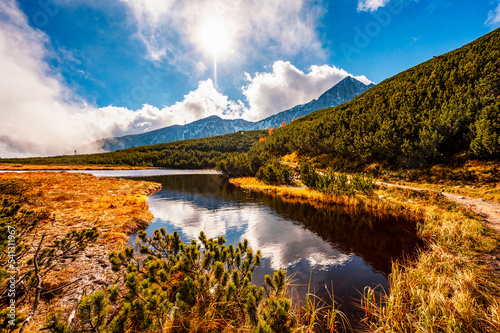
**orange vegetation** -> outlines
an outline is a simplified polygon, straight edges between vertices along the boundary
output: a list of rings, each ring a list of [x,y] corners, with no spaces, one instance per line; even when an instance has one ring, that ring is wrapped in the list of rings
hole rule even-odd
[[[97,227],[99,232],[99,238],[95,244],[89,244],[84,253],[62,262],[43,279],[47,289],[55,289],[73,281],[77,282],[66,292],[61,292],[42,297],[40,307],[27,328],[28,332],[37,332],[44,324],[48,313],[70,313],[83,293],[90,293],[111,283],[115,277],[108,263],[108,251],[113,250],[120,250],[126,243],[131,234],[147,226],[154,217],[149,211],[146,196],[159,190],[161,185],[156,183],[103,177],[99,178],[89,174],[58,172],[34,172],[18,173],[0,173],[0,181],[20,180],[26,183],[29,189],[23,196],[24,208],[36,210],[48,210],[52,217],[40,222],[39,234],[46,233],[45,243],[49,244],[51,239],[61,238],[72,230]],[[20,313],[27,314],[31,308],[25,305],[19,309]]]
[[[326,194],[313,189],[302,186],[272,185],[262,182],[252,177],[230,178],[231,183],[237,186],[254,191],[264,192],[273,195],[280,196],[284,201],[301,202],[307,202],[316,206],[340,206],[352,210],[358,210],[368,212],[376,216],[399,216],[418,221],[422,220],[423,216],[423,210],[417,205],[401,202],[389,200],[382,200],[377,196],[380,193],[386,193],[383,191],[377,191],[377,195],[368,196],[359,194],[352,196],[341,195],[339,196]]]
[[[49,235],[54,232],[54,236],[58,236],[58,231],[64,234],[70,230],[97,227],[100,234],[100,242],[110,244],[114,247],[121,245],[127,240],[129,235],[148,225],[153,217],[149,211],[145,196],[160,189],[160,184],[153,183],[103,177],[99,178],[89,174],[84,174],[60,172],[28,172],[26,173],[0,173],[0,179],[16,179],[28,182],[30,186],[28,208],[35,209],[47,209],[54,214],[54,218],[41,227],[48,230]]]

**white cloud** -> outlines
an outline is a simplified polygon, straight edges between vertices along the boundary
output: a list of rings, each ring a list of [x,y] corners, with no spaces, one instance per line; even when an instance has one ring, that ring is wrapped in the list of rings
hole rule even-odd
[[[140,109],[132,110],[122,107],[111,106],[91,111],[92,119],[101,126],[100,132],[108,131],[112,136],[119,136],[144,132],[176,124],[184,124],[213,115],[217,115],[223,118],[243,118],[254,121],[259,120],[297,105],[305,103],[317,98],[327,90],[347,76],[351,76],[366,84],[373,83],[364,76],[355,76],[342,69],[330,65],[311,66],[308,73],[299,70],[289,62],[277,61],[272,65],[272,72],[255,73],[253,77],[249,74],[245,73],[248,84],[242,88],[248,106],[240,100],[234,101],[216,90],[211,79],[200,81],[197,89],[186,94],[183,100],[172,105],[160,109],[146,104]]]
[[[326,65],[318,66],[311,66],[308,73],[301,71],[289,62],[277,61],[272,65],[272,72],[256,73],[253,77],[246,72],[246,78],[249,83],[243,89],[243,94],[246,96],[250,109],[246,115],[248,119],[259,120],[292,107],[299,104],[303,104],[317,98],[323,93],[346,77],[351,76],[366,84],[373,83],[364,76],[353,76],[346,71],[333,66]]]
[[[0,150],[3,156],[13,155],[20,152],[31,154],[51,154],[63,151],[71,151],[76,145],[89,139],[90,133],[76,121],[79,117],[79,112],[86,108],[84,104],[65,102],[72,98],[71,93],[60,82],[59,78],[51,72],[45,61],[47,56],[46,45],[48,39],[46,35],[29,27],[26,16],[21,12],[14,0],[7,0],[0,3],[0,11],[3,15],[0,21],[0,107],[1,122],[0,135]]]
[[[485,23],[486,24],[493,27],[494,28],[496,28],[500,26],[500,2],[499,5],[495,8],[497,9],[492,10],[488,13],[488,17]]]
[[[184,100],[171,106],[167,106],[161,109],[145,104],[140,110],[132,110],[122,107],[109,106],[96,110],[92,111],[92,118],[95,119],[96,124],[101,124],[112,136],[119,136],[144,132],[176,124],[184,124],[213,115],[217,115],[226,118],[235,118],[243,116],[247,110],[241,101],[233,102],[226,96],[218,92],[214,87],[212,80],[200,81],[197,89],[184,96]]]
[[[85,146],[100,138],[142,132],[178,123],[181,124],[214,114],[226,117],[236,117],[246,112],[243,103],[230,101],[227,97],[216,91],[211,80],[201,81],[198,88],[184,96],[184,100],[173,105],[162,109],[147,105],[136,111],[111,106],[99,109],[89,106],[72,93],[62,82],[61,78],[52,72],[46,62],[48,55],[46,45],[51,41],[45,34],[30,27],[25,16],[18,7],[14,0],[0,2],[1,17],[0,26],[0,157],[39,155],[49,155],[69,153],[76,149],[81,152],[80,147]]]
[[[358,8],[357,6],[358,11],[368,11],[372,12],[377,11],[380,7],[384,7],[390,0],[358,0]]]
[[[186,58],[183,51],[172,47],[172,40],[180,41],[189,46],[197,46],[199,52],[203,52],[203,44],[200,40],[200,33],[208,20],[215,20],[221,23],[226,29],[233,51],[248,56],[254,57],[255,49],[266,48],[267,52],[290,55],[306,50],[318,55],[322,54],[323,50],[316,31],[319,19],[325,10],[316,2],[311,0],[299,0],[295,1],[279,0],[258,1],[254,0],[221,0],[217,1],[209,0],[188,0],[184,1],[162,0],[120,0],[128,6],[138,25],[138,35],[148,48],[150,58],[157,60],[167,58],[176,62],[180,56]]]
[[[103,127],[101,131],[106,130],[115,136],[140,133],[176,124],[184,124],[213,115],[217,115],[223,118],[243,118],[254,121],[259,120],[297,105],[305,103],[317,98],[327,90],[347,76],[351,76],[366,84],[373,83],[364,76],[355,76],[342,69],[330,65],[311,66],[308,73],[299,70],[289,62],[277,61],[272,65],[272,72],[255,73],[253,77],[249,74],[245,73],[248,84],[241,89],[246,98],[247,106],[240,100],[234,101],[216,90],[211,79],[200,81],[197,89],[186,94],[183,100],[174,104],[161,109],[145,104],[140,110],[131,110],[121,107],[109,106],[92,112],[92,118]]]

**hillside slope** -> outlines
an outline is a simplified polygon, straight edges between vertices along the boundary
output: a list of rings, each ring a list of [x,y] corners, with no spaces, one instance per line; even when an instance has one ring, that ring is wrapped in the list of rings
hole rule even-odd
[[[283,122],[288,123],[297,118],[326,107],[336,106],[349,101],[373,86],[373,84],[366,85],[351,77],[347,77],[322,94],[318,99],[313,100],[308,103],[296,106],[291,109],[281,112],[257,122],[250,122],[243,119],[223,119],[217,116],[212,116],[195,121],[185,125],[175,125],[140,134],[113,138],[109,138],[98,141],[98,145],[105,151],[113,151],[126,148],[170,142],[182,140],[200,138],[220,135],[242,131],[256,130],[277,127],[279,127]]]
[[[432,59],[383,81],[362,95],[343,105],[314,112],[276,131],[259,149],[284,155],[296,151],[300,154],[312,157],[327,156],[329,161],[346,161],[356,165],[364,165],[374,162],[400,167],[413,167],[446,161],[448,157],[460,155],[488,159],[499,159],[500,149],[500,28],[456,50]]]

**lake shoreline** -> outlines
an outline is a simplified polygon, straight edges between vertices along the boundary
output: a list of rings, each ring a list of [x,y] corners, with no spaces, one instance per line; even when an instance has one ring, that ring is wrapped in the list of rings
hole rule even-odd
[[[380,188],[376,190],[374,200],[356,197],[349,198],[330,196],[305,188],[269,185],[252,178],[230,179],[231,184],[253,191],[257,191],[288,198],[296,198],[316,204],[323,202],[328,205],[340,205],[356,207],[377,207],[389,214],[409,214],[423,218],[418,227],[419,236],[425,241],[425,248],[415,260],[394,263],[389,279],[390,293],[382,302],[372,301],[373,290],[365,290],[363,302],[371,328],[384,332],[390,332],[399,329],[417,331],[422,329],[430,322],[444,330],[464,322],[477,324],[476,320],[480,320],[484,332],[493,332],[500,328],[500,322],[496,310],[500,305],[500,291],[497,287],[500,282],[500,270],[495,261],[500,259],[499,243],[500,239],[499,235],[490,229],[482,218],[468,209],[448,200],[437,191],[417,190],[409,188]]]
[[[52,171],[100,171],[123,170],[183,170],[188,172],[191,171],[196,171],[215,172],[219,173],[220,172],[213,168],[203,169],[185,169],[171,168],[149,167],[145,167],[125,166],[91,165],[49,165],[27,164],[0,163],[0,172],[17,171],[31,171],[35,172]]]
[[[467,209],[463,209],[431,191],[418,192],[410,189],[384,188],[376,190],[374,197],[347,198],[323,200],[325,205],[341,205],[347,207],[367,209],[380,214],[404,215],[409,214],[414,217],[423,217],[417,230],[426,243],[426,250],[421,252],[418,258],[410,262],[395,263],[390,276],[391,292],[385,300],[385,305],[364,301],[363,305],[367,311],[372,328],[388,332],[401,322],[404,327],[416,329],[422,324],[422,320],[433,320],[445,328],[458,315],[465,315],[459,310],[463,300],[456,299],[455,295],[461,295],[467,304],[467,310],[485,322],[485,332],[492,331],[491,326],[496,328],[495,307],[500,304],[500,292],[496,286],[500,284],[499,273],[487,265],[497,261],[499,237],[486,227],[480,218]],[[107,182],[98,190],[102,193],[108,217],[117,214],[117,206],[108,200],[116,200],[116,193],[110,194],[112,183],[121,184],[126,193],[138,193],[139,204],[151,217],[137,219],[126,229],[114,232],[128,235],[149,225],[152,216],[145,201],[145,196],[154,193],[160,189],[158,185],[151,184],[140,187],[141,182],[121,179],[99,178],[86,174],[39,172],[27,173],[3,173],[0,177],[25,179],[46,187],[50,178],[65,178],[66,187],[60,186],[53,194],[49,188],[33,189],[36,195],[49,193],[62,208],[56,214],[68,209],[73,213],[78,210],[73,205],[86,200],[72,200],[71,187],[88,188],[92,183]],[[106,286],[113,279],[108,260],[108,250],[121,248],[126,237],[112,233],[115,238],[104,243],[91,245],[79,257],[81,264],[72,266],[74,272],[85,276],[80,283],[90,286]],[[285,200],[299,199],[308,201],[316,205],[322,205],[322,199],[315,194],[309,198],[304,194],[311,190],[298,187],[299,193],[286,192],[282,189],[250,180],[246,183],[232,179],[231,183],[249,190],[269,193],[280,196]],[[45,319],[42,314],[63,310],[67,313],[78,301],[72,297],[57,300],[65,306],[58,308],[54,303],[47,304],[31,324],[33,329],[42,325]],[[87,227],[83,220],[59,229],[60,233],[76,227]],[[136,183],[138,187],[134,190],[124,182]],[[90,267],[89,271],[78,270],[78,267]],[[484,301],[481,305],[475,301],[478,297]],[[68,270],[62,269],[63,276],[67,277]],[[76,290],[89,292],[85,286]],[[100,219],[91,218],[94,225]],[[67,219],[70,215],[66,212],[62,216]],[[111,234],[110,230],[105,230],[103,234]],[[369,296],[370,290],[365,291],[365,296]],[[472,270],[475,276],[468,276]],[[433,307],[431,311],[423,306]]]
[[[5,163],[0,163],[0,171],[12,171],[16,170],[23,171],[34,171],[61,170],[126,170],[149,169],[159,169],[152,167],[144,167],[122,166],[117,166],[95,165],[49,165],[27,164]]]

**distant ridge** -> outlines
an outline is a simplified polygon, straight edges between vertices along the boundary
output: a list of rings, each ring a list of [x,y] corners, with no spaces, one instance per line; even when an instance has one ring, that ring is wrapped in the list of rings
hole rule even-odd
[[[288,123],[297,118],[307,115],[314,111],[329,107],[336,106],[345,103],[374,86],[373,84],[367,85],[349,76],[348,76],[324,93],[317,99],[313,100],[308,103],[296,106],[288,110],[286,110],[257,122],[252,122],[241,119],[223,119],[217,116],[212,116],[205,118],[183,125],[175,125],[140,134],[104,139],[98,141],[98,145],[105,151],[114,151],[127,148],[144,145],[150,145],[162,143],[220,135],[241,131],[245,131],[278,127],[284,122]]]

